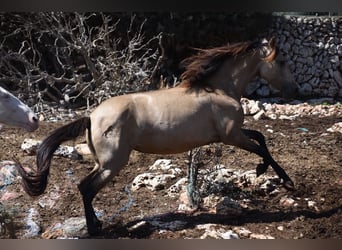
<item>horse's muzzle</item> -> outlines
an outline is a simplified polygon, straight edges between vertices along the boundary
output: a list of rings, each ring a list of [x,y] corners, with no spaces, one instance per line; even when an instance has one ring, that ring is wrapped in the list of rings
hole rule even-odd
[[[28,114],[29,122],[27,125],[27,128],[26,128],[28,132],[32,132],[36,130],[37,128],[38,130],[39,124],[39,120],[36,114],[32,112],[31,112]]]

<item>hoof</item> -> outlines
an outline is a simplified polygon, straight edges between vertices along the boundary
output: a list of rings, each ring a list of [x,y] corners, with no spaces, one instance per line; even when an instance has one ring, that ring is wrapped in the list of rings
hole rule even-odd
[[[289,191],[293,191],[295,190],[295,186],[293,182],[294,181],[288,180],[286,182],[285,180],[283,184],[285,188]]]
[[[101,234],[102,230],[102,223],[99,221],[98,220],[95,224],[91,225],[89,225],[87,226],[89,235],[92,236],[96,236]]]
[[[88,228],[88,234],[91,236],[97,236],[101,234],[102,230],[101,229],[103,228]]]
[[[257,177],[258,177],[266,172],[267,170],[268,165],[267,165],[264,163],[260,164],[259,163],[257,167],[256,168],[256,173]]]

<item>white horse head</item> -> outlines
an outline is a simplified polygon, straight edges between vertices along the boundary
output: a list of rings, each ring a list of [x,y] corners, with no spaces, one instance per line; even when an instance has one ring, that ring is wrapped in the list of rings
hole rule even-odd
[[[39,121],[35,113],[26,105],[13,95],[6,90],[0,87],[0,123],[10,126],[16,127],[20,127],[26,129],[29,133],[37,129],[39,125]]]

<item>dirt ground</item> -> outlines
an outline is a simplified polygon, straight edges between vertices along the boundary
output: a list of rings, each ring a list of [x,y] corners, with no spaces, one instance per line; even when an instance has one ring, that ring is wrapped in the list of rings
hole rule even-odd
[[[184,178],[187,172],[186,165],[187,154],[161,156],[144,154],[133,152],[129,163],[112,182],[107,185],[95,198],[94,207],[103,214],[103,233],[95,238],[134,238],[157,239],[200,238],[205,230],[198,225],[210,223],[227,230],[237,227],[243,227],[257,234],[266,234],[278,239],[315,238],[323,239],[328,238],[342,239],[342,133],[332,133],[325,131],[335,123],[342,121],[342,117],[330,117],[320,118],[312,117],[297,117],[294,121],[263,119],[255,122],[252,117],[246,117],[245,127],[258,130],[266,136],[269,149],[274,158],[295,182],[296,190],[291,192],[281,188],[279,194],[269,195],[254,193],[252,197],[253,208],[245,211],[240,216],[219,215],[203,207],[191,214],[177,212],[180,198],[167,196],[165,190],[153,191],[142,189],[132,193],[133,205],[116,216],[113,221],[105,220],[115,214],[128,202],[128,196],[125,190],[126,185],[130,185],[137,175],[146,171],[157,159],[164,158],[172,159],[173,163],[183,168]],[[37,206],[37,198],[30,198],[23,190],[19,180],[11,186],[11,191],[18,192],[19,196],[6,202],[8,206],[15,206],[18,212],[15,218],[15,235],[10,237],[22,238],[25,227],[25,218],[30,207],[38,208],[42,232],[57,222],[61,222],[71,217],[83,216],[83,207],[76,183],[92,169],[94,163],[90,157],[86,157],[81,160],[73,160],[55,156],[52,162],[47,193],[56,193],[61,194],[52,208]],[[28,133],[20,129],[4,128],[0,131],[0,160],[11,160],[14,154],[23,164],[34,166],[35,156],[22,152],[20,146],[24,138],[43,139],[49,131],[62,124],[42,122],[40,127],[36,132]],[[254,169],[261,160],[258,156],[230,146],[222,146],[223,154],[219,162],[236,169]],[[135,227],[143,218],[158,216],[163,222],[182,221],[183,228],[174,230],[162,230],[148,223]],[[286,207],[280,204],[280,198],[285,196],[295,197],[298,205]],[[315,208],[308,207],[308,199],[316,202]],[[75,143],[83,143],[85,138],[79,138]]]

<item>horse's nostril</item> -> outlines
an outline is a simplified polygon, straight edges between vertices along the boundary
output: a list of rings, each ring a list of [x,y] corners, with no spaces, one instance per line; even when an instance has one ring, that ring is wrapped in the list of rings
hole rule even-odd
[[[38,118],[35,114],[31,116],[31,120],[32,122],[37,123],[38,122]]]

